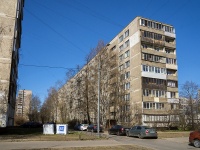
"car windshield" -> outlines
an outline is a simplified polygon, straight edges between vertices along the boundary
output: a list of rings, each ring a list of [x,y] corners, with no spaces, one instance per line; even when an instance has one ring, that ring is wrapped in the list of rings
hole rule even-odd
[[[144,126],[144,129],[150,129],[152,128],[148,126]]]

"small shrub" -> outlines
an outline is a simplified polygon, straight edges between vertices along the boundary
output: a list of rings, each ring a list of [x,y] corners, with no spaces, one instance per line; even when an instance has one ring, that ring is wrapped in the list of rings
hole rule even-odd
[[[21,116],[15,116],[15,125],[18,126],[19,126],[26,122],[27,120]]]

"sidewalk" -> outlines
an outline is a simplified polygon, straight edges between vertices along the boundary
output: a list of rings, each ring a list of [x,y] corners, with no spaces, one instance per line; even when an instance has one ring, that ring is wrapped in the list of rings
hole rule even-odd
[[[105,146],[110,146],[125,145],[121,143],[114,140],[91,140],[89,141],[37,141],[19,142],[0,142],[0,145],[1,149],[6,150],[14,150],[12,149],[19,150],[37,149],[42,148],[59,148],[76,147],[82,147]]]

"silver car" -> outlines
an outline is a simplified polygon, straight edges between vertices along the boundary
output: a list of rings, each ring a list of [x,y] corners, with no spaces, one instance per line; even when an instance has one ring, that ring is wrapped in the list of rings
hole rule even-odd
[[[158,138],[157,133],[157,131],[153,128],[147,126],[137,125],[139,126],[134,126],[127,131],[126,135],[129,136],[134,136],[138,137],[142,139],[143,138],[153,138],[157,139]]]
[[[88,126],[88,124],[80,124],[78,127],[80,131],[86,131]]]

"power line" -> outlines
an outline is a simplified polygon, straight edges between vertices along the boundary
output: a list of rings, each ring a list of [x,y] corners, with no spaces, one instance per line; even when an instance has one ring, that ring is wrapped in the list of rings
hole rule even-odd
[[[107,36],[102,34],[102,32],[97,32],[97,30],[92,30],[92,29],[88,27],[83,25],[84,24],[81,24],[78,22],[70,18],[63,15],[64,14],[59,13],[48,7],[44,5],[33,0],[33,1],[39,5],[40,6],[53,12],[66,19],[67,19],[72,22],[80,26],[81,27],[86,29],[95,33],[103,36],[107,38],[110,38]]]
[[[160,12],[158,11],[163,8],[168,2],[170,0],[165,0],[167,1],[158,8],[160,9],[158,9],[151,15],[150,15],[152,19],[154,15],[158,13],[156,12]]]
[[[176,11],[171,15],[169,16],[171,17],[169,17],[166,19],[164,20],[168,20],[169,18],[169,21],[172,17],[171,16],[174,16],[178,13],[179,13],[182,8],[190,1],[188,0],[186,0],[184,4],[183,2],[182,5],[181,4],[177,10],[176,8]]]
[[[56,31],[53,27],[50,26],[41,19],[39,18],[31,12],[25,8],[24,8],[26,11],[38,20],[50,29],[58,35],[63,39],[72,45],[76,48],[80,50],[80,51],[85,53],[86,55],[87,53],[85,51],[80,48],[75,44],[69,40],[64,36],[60,33]]]
[[[56,67],[54,66],[48,66],[36,65],[32,65],[22,64],[18,64],[22,66],[32,67],[45,68],[58,69],[62,69],[73,70],[77,70],[77,68],[69,68],[57,66]]]
[[[100,19],[109,23],[117,26],[121,28],[122,26],[122,28],[125,27],[120,24],[111,20],[111,19],[106,16],[103,15],[97,12],[86,5],[82,3],[80,1],[74,0],[83,6],[87,8],[87,10],[90,10],[88,11],[93,12],[89,14]],[[79,8],[78,10],[80,10]]]
[[[150,5],[152,1],[153,0],[150,0],[148,4],[146,6],[143,12],[143,15],[145,13],[147,9]]]

